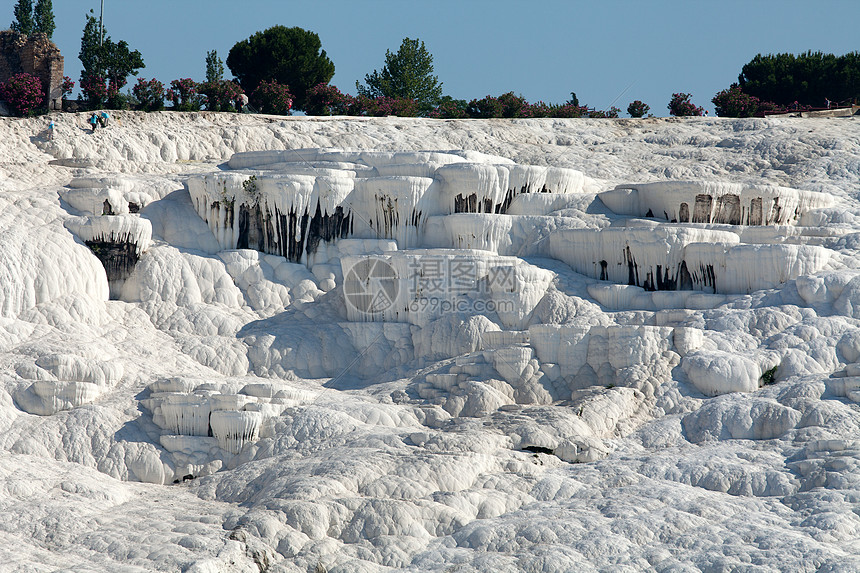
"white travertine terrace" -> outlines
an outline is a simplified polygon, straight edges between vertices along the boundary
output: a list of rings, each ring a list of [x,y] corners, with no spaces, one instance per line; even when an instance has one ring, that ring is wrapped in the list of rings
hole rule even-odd
[[[213,435],[217,438],[221,449],[234,454],[238,454],[246,443],[254,442],[258,439],[260,426],[263,416],[260,412],[227,410],[218,410],[212,412],[210,420]]]
[[[827,194],[804,191],[773,185],[751,185],[729,182],[703,181],[664,181],[650,183],[618,185],[615,189],[598,194],[601,201],[617,214],[638,217],[659,217],[671,222],[688,223],[718,223],[734,225],[790,225],[801,224],[805,215],[812,210],[828,207],[834,204],[834,198]]]
[[[139,256],[149,248],[152,235],[152,226],[149,220],[133,216],[122,215],[110,216],[95,216],[74,217],[67,220],[64,225],[74,234],[84,242],[91,242],[132,245],[134,254]]]
[[[111,127],[81,136],[81,114],[55,114],[55,139],[42,139],[43,117],[0,120],[0,534],[0,569],[236,572],[541,571],[860,571],[860,523],[853,500],[860,498],[860,169],[857,118],[824,119],[442,120],[396,118],[279,118],[249,114],[117,111]],[[120,284],[108,271],[115,254],[138,258]]]
[[[829,259],[828,250],[817,246],[741,244],[739,236],[733,232],[678,226],[643,227],[609,227],[597,231],[577,229],[559,231],[550,237],[550,251],[553,256],[568,263],[576,271],[594,278],[654,290],[699,290],[722,294],[747,293],[776,286],[802,275],[815,273],[825,267]]]
[[[536,193],[549,194],[585,193],[596,189],[596,183],[578,171],[560,168],[516,165],[498,157],[440,152],[396,153],[303,149],[236,154],[229,163],[231,168],[245,170],[189,177],[187,185],[197,212],[206,221],[223,249],[253,248],[305,263],[313,260],[320,246],[347,237],[395,239],[401,249],[424,245],[425,224],[429,216],[458,213],[504,213],[517,196]],[[246,170],[280,166],[253,176]]]

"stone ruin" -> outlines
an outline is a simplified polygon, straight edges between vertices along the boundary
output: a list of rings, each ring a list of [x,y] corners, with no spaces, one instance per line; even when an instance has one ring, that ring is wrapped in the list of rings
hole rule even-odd
[[[28,36],[11,30],[0,31],[0,82],[5,82],[11,77],[22,72],[31,74],[41,79],[43,91],[46,95],[46,105],[49,110],[62,110],[62,86],[64,74],[64,59],[56,45],[43,33],[36,33]]]

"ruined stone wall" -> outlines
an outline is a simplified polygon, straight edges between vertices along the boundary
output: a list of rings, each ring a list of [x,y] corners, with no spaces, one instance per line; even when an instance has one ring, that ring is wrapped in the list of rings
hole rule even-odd
[[[14,75],[24,72],[34,75],[41,80],[43,89],[46,95],[46,105],[49,110],[59,110],[62,106],[62,88],[64,68],[64,59],[56,45],[48,39],[45,34],[39,33],[28,36],[10,30],[0,31],[0,82],[4,82]]]

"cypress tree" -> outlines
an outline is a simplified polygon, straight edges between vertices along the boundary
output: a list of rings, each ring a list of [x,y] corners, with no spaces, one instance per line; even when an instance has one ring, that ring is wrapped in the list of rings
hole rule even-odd
[[[12,30],[28,36],[34,32],[33,9],[32,0],[19,0],[14,8],[15,21],[12,22],[11,27]]]
[[[37,0],[34,11],[34,31],[45,33],[49,39],[52,38],[55,27],[54,17],[51,0]]]

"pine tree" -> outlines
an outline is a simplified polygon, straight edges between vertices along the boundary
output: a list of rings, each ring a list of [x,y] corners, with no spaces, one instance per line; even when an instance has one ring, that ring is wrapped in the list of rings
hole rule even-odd
[[[54,17],[51,0],[37,0],[34,11],[34,31],[45,33],[49,39],[52,38],[55,27]]]
[[[11,25],[12,30],[28,36],[34,32],[33,9],[32,0],[18,0],[18,1],[14,8],[15,21]]]
[[[359,94],[369,97],[377,97],[382,96],[415,99],[423,110],[430,109],[438,103],[442,95],[442,84],[438,81],[438,77],[433,75],[433,56],[426,49],[423,41],[405,38],[396,54],[386,50],[385,64],[381,71],[376,70],[365,77],[366,86],[362,86],[356,81],[356,86]]]
[[[247,39],[237,43],[231,48],[226,61],[227,66],[238,80],[246,93],[253,93],[263,80],[274,81],[289,87],[289,91],[293,96],[293,109],[304,109],[308,90],[321,83],[328,83],[335,71],[335,66],[322,48],[320,39],[316,33],[297,27],[287,28],[279,24],[262,32],[258,32]]]

